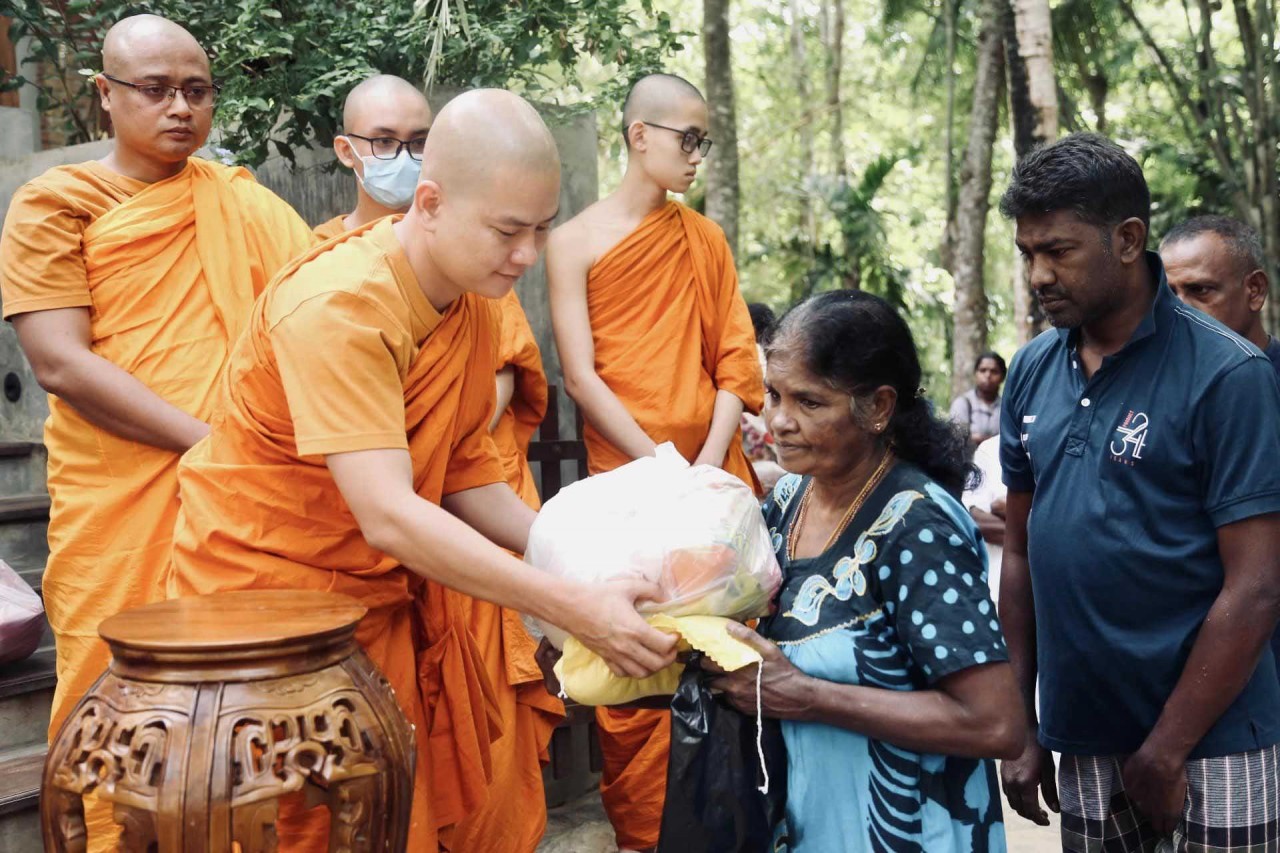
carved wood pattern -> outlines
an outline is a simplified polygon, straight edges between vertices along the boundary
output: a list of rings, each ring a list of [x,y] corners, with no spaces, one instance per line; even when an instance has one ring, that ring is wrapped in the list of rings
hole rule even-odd
[[[123,831],[119,849],[128,853],[219,853],[237,842],[244,853],[268,853],[277,849],[278,797],[301,790],[309,802],[324,802],[330,809],[330,851],[403,851],[407,837],[414,757],[413,733],[382,676],[353,642],[351,656],[322,669],[253,682],[158,683],[122,678],[109,670],[75,709],[51,747],[45,770],[42,813],[47,850],[75,853],[86,848],[82,797],[91,791],[115,805],[113,816]]]

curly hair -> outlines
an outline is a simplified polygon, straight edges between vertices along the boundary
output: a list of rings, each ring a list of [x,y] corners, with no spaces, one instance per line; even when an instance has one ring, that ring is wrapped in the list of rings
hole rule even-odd
[[[793,307],[781,320],[765,349],[768,357],[784,352],[797,354],[808,371],[834,388],[852,396],[851,407],[856,424],[867,429],[871,393],[881,385],[894,388],[898,399],[885,433],[898,457],[919,466],[930,478],[957,496],[963,489],[973,469],[966,460],[966,437],[957,426],[938,417],[919,391],[922,373],[913,337],[904,319],[884,300],[866,292],[840,290],[815,295]]]

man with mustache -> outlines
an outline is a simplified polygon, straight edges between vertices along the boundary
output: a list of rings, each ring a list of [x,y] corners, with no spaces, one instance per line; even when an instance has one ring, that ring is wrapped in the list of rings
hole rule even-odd
[[[1035,721],[1034,687],[1040,674],[1039,733],[1020,758],[1002,765],[1003,785],[1011,806],[1024,817],[1046,825],[1037,790],[1055,811],[1061,802],[1063,851],[1129,850],[1224,851],[1275,849],[1280,840],[1280,793],[1275,782],[1280,755],[1280,687],[1269,642],[1280,614],[1280,390],[1262,352],[1178,301],[1167,284],[1159,255],[1146,251],[1151,199],[1139,164],[1112,142],[1094,134],[1075,134],[1029,155],[1016,166],[1000,210],[1016,221],[1016,240],[1030,283],[1053,327],[1018,352],[1011,367],[1002,416],[1001,459],[1008,491],[1000,614],[1030,718]],[[1063,753],[1056,787],[1050,750]]]
[[[193,157],[210,132],[217,91],[205,52],[187,30],[164,18],[140,14],[117,22],[105,36],[97,92],[114,128],[114,145],[104,159],[50,169],[15,193],[0,240],[0,285],[5,311],[40,384],[50,395],[44,438],[49,453],[50,555],[43,581],[44,602],[56,640],[58,681],[51,716],[51,735],[106,666],[110,655],[96,633],[100,621],[122,610],[162,598],[161,573],[167,564],[178,505],[177,466],[180,455],[205,435],[231,345],[248,320],[253,301],[277,270],[314,241],[298,214],[244,171]],[[88,809],[89,850],[113,848],[115,833],[106,808]]]

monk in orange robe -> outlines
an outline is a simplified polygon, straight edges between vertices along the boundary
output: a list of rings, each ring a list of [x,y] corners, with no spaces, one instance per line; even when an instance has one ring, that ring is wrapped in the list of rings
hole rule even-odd
[[[168,561],[177,506],[177,465],[180,454],[207,433],[217,385],[233,342],[247,322],[253,302],[273,274],[314,240],[297,213],[243,171],[191,157],[209,134],[216,94],[205,53],[188,32],[163,18],[145,15],[120,20],[106,35],[98,92],[115,128],[116,144],[103,160],[53,168],[20,189],[11,203],[0,242],[0,285],[5,311],[42,387],[49,392],[50,415],[45,427],[52,505],[43,596],[56,643],[57,683],[51,715],[51,737],[110,661],[107,648],[97,635],[98,624],[111,614],[164,597],[160,578]],[[89,808],[90,850],[112,848],[115,835],[107,808]]]
[[[624,104],[624,133],[629,160],[620,188],[555,231],[548,249],[552,318],[567,390],[585,414],[589,470],[603,472],[653,452],[657,444],[670,441],[691,463],[717,465],[759,488],[742,448],[739,424],[743,411],[758,412],[763,404],[763,383],[748,310],[739,290],[732,254],[719,226],[667,196],[688,190],[709,147],[707,106],[697,88],[680,78],[659,73],[639,80]],[[657,844],[665,789],[670,724],[668,711],[601,708],[596,710],[603,761],[602,796],[621,849],[644,850]]]
[[[532,107],[511,93],[481,89],[459,96],[440,113],[424,151],[421,177],[410,210],[329,240],[284,269],[260,301],[232,357],[210,434],[187,454],[178,472],[182,499],[167,590],[176,596],[246,588],[323,589],[352,595],[370,609],[356,636],[389,681],[416,732],[417,760],[408,851],[433,851],[450,842],[450,829],[482,806],[495,773],[492,744],[502,736],[502,711],[485,656],[469,625],[474,599],[521,610],[566,628],[622,672],[649,673],[674,659],[674,639],[649,627],[634,610],[637,598],[659,596],[656,585],[633,581],[576,585],[534,570],[504,550],[523,552],[535,514],[508,486],[489,429],[494,410],[499,299],[536,259],[559,201],[559,159],[550,134]],[[326,850],[328,811],[302,811],[300,798],[283,806],[277,828],[283,850]]]
[[[411,202],[421,164],[422,152],[432,119],[431,107],[420,90],[404,79],[390,75],[376,75],[357,84],[347,95],[343,109],[343,133],[333,138],[335,157],[356,176],[357,204],[352,212],[337,216],[317,226],[313,231],[319,239],[325,240],[389,215],[406,212]]]
[[[552,733],[564,715],[563,703],[546,691],[542,673],[534,657],[537,646],[525,628],[517,611],[474,600],[470,620],[470,631],[484,652],[487,673],[495,691],[503,734],[491,744],[493,778],[484,803],[446,836],[443,845],[452,851],[534,853],[545,830],[546,814],[541,765],[550,758],[547,749]],[[529,444],[546,411],[548,395],[541,353],[515,291],[499,300],[497,344],[497,403],[490,428],[508,485],[530,508],[537,510],[541,504],[527,456]]]

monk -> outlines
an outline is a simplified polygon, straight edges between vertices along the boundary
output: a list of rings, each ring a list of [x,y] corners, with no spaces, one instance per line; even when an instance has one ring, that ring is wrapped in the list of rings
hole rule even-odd
[[[423,150],[432,119],[431,107],[420,90],[404,79],[390,75],[376,75],[357,84],[345,98],[343,110],[343,133],[334,138],[333,147],[338,160],[356,175],[357,202],[354,211],[330,219],[315,228],[316,237],[325,240],[392,214],[405,212],[410,205],[420,169]]]
[[[502,736],[491,744],[493,778],[482,806],[446,836],[444,846],[454,851],[534,853],[545,830],[546,814],[541,765],[549,759],[548,746],[553,731],[564,715],[563,704],[546,690],[541,671],[535,659],[536,644],[526,630],[517,611],[476,600],[471,609],[470,630],[484,653],[488,676],[493,685],[502,722]],[[537,511],[541,504],[527,456],[529,444],[546,411],[548,395],[539,347],[514,289],[498,302],[496,405],[490,426],[507,483],[526,505]]]
[[[697,88],[679,77],[656,73],[638,80],[625,101],[623,114],[628,163],[620,188],[555,231],[547,247],[552,319],[568,392],[584,413],[589,471],[597,474],[654,452],[656,444],[670,441],[692,463],[722,467],[760,490],[741,446],[739,423],[743,411],[758,412],[763,402],[763,384],[749,312],[740,293],[732,255],[720,227],[667,195],[687,191],[710,147],[707,105]],[[601,793],[621,849],[643,850],[656,845],[664,796],[670,718],[666,711],[601,708],[596,710],[604,765]]]
[[[53,168],[20,189],[13,198],[0,239],[0,284],[5,318],[11,321],[39,383],[49,394],[50,415],[45,427],[52,506],[49,528],[50,555],[43,581],[44,603],[56,641],[57,683],[51,715],[50,736],[108,664],[109,654],[96,632],[103,618],[162,597],[161,574],[168,561],[177,505],[177,464],[181,453],[204,436],[231,345],[247,322],[253,301],[276,271],[314,241],[296,212],[244,171],[192,157],[209,134],[217,92],[205,52],[187,30],[158,16],[141,15],[120,20],[106,35],[96,89],[116,131],[112,150],[101,160]],[[107,810],[90,809],[90,849],[106,849],[114,843]]]
[[[554,142],[535,110],[510,92],[481,90],[462,94],[440,112],[424,150],[421,177],[408,214],[381,219],[327,241],[289,264],[259,301],[232,358],[210,434],[185,456],[179,472],[181,503],[168,590],[176,596],[246,588],[320,589],[353,595],[369,609],[356,637],[387,678],[416,732],[418,757],[408,850],[432,851],[449,842],[449,829],[482,806],[494,774],[492,743],[502,735],[502,714],[483,654],[467,623],[473,598],[523,611],[565,628],[603,656],[618,673],[651,673],[674,659],[674,639],[649,627],[635,611],[635,600],[659,596],[657,586],[632,580],[578,585],[536,571],[506,551],[523,552],[535,513],[509,487],[489,430],[495,408],[497,301],[536,260],[558,206],[559,161]],[[328,810],[303,811],[298,801],[283,805],[278,828],[283,850],[326,849]]]

